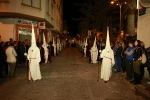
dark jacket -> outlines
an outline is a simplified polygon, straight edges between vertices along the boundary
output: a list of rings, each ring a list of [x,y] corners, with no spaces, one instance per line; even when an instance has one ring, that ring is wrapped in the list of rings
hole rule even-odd
[[[134,61],[138,60],[142,55],[142,51],[141,47],[136,47],[134,51]]]
[[[124,53],[127,49],[128,47],[127,46],[123,48],[121,54],[123,59],[126,59],[126,54]]]
[[[122,46],[118,46],[120,47],[117,47],[116,56],[117,57],[121,57],[122,50]]]

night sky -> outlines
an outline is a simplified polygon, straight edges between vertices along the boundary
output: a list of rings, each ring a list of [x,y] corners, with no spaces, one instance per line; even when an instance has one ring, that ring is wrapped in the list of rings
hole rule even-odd
[[[62,0],[64,1],[63,4],[63,20],[65,20],[67,22],[69,31],[71,37],[75,37],[78,32],[78,25],[79,21],[73,20],[75,18],[79,18],[81,15],[82,14],[78,11],[79,7],[75,6],[74,3],[80,3],[84,1],[85,0]]]

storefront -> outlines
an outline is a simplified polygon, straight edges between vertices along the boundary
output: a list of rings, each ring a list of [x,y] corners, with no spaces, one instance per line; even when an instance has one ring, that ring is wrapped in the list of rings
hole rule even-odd
[[[16,40],[17,42],[20,41],[22,42],[26,40],[27,39],[31,44],[31,40],[32,28],[31,23],[30,25],[16,24],[15,27],[16,33],[15,37],[16,35]],[[35,36],[37,40],[38,38],[38,29],[37,25],[34,25]]]

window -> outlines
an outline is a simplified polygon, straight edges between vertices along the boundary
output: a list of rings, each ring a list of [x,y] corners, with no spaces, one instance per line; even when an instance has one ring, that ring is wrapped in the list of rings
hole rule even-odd
[[[47,0],[46,4],[47,2],[46,10],[46,12],[49,16],[50,14],[49,13],[50,9],[49,4],[50,4],[49,0]]]
[[[32,0],[22,0],[22,3],[32,6]]]
[[[53,19],[54,17],[54,6],[55,5],[51,4],[51,13]]]
[[[9,3],[9,0],[0,0],[0,3]]]
[[[41,8],[41,0],[32,0],[32,6],[36,7]]]
[[[29,6],[34,8],[41,9],[41,0],[22,0],[22,5]]]

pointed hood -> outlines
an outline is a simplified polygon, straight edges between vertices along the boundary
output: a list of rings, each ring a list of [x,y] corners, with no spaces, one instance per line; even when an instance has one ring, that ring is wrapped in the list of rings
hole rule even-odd
[[[96,36],[94,42],[93,47],[97,47],[96,44]]]
[[[85,46],[89,45],[87,43],[87,37],[85,41]]]
[[[43,35],[43,44],[47,43],[46,42],[44,32]]]
[[[57,44],[60,44],[59,38],[57,38]]]
[[[53,38],[53,44],[55,44],[54,37]]]
[[[110,44],[109,31],[109,27],[107,27],[107,33],[106,44],[105,49],[108,51],[112,50]]]
[[[46,49],[47,47],[47,43],[46,42],[44,32],[43,34],[43,43],[42,47]]]
[[[96,36],[92,47],[91,50],[97,50],[96,40]]]
[[[32,48],[36,48],[37,47],[35,38],[34,27],[32,23],[32,35],[31,42],[31,46]]]

